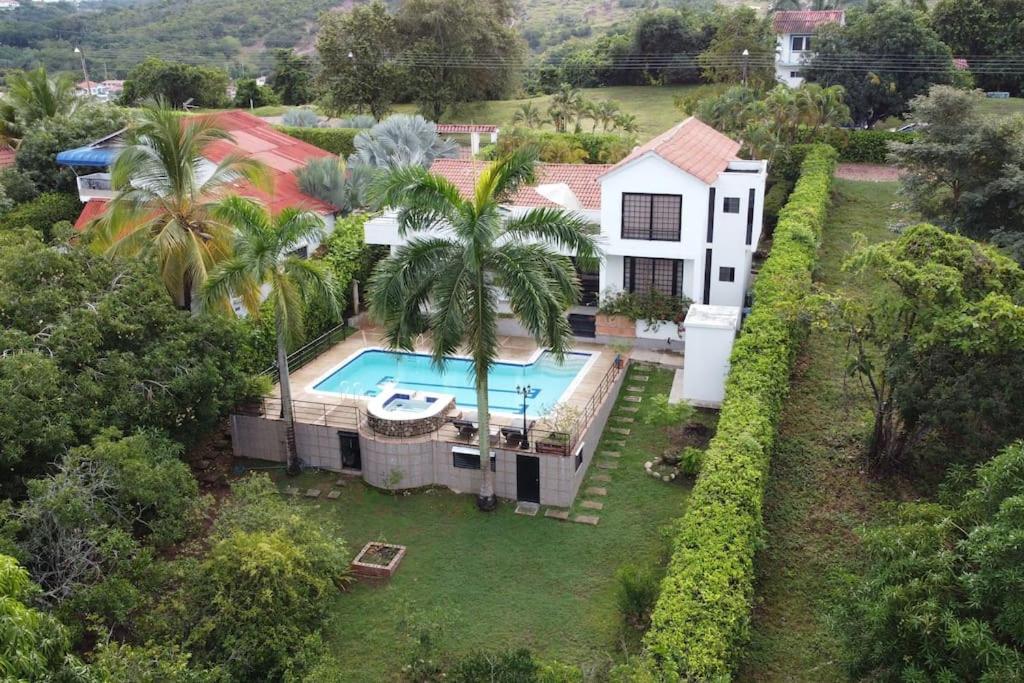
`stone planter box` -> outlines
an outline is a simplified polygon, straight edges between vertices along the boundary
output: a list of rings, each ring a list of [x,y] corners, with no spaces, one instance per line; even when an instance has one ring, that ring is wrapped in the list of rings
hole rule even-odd
[[[397,569],[406,552],[406,546],[371,541],[364,545],[360,552],[350,564],[350,568],[355,576],[362,579],[377,580],[385,580],[391,577]],[[383,551],[391,556],[385,565],[378,561],[377,555]]]
[[[535,440],[534,445],[535,451],[538,453],[561,455],[567,455],[568,451],[568,441],[563,441],[555,439],[547,439],[541,438]]]
[[[636,323],[631,319],[625,316],[611,316],[599,314],[595,317],[595,331],[598,336],[609,336],[631,338],[636,338]]]

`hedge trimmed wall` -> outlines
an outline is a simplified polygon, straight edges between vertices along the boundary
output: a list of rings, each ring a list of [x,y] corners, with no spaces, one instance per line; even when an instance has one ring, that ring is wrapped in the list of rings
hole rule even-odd
[[[889,142],[914,143],[917,139],[917,134],[912,132],[879,131],[874,130],[855,130],[849,132],[849,137],[844,147],[840,149],[839,161],[886,164],[889,151]]]
[[[681,519],[677,523],[672,556],[644,643],[662,680],[705,680],[727,678],[733,672],[739,650],[748,640],[755,574],[754,560],[762,529],[762,506],[772,446],[783,401],[788,393],[792,362],[805,328],[800,313],[811,288],[811,275],[829,204],[832,174],[838,154],[831,146],[814,144],[801,167],[801,176],[780,215],[772,249],[754,285],[754,305],[733,351],[717,432],[706,453],[702,469]]]
[[[344,158],[354,152],[354,137],[361,131],[357,129],[341,128],[321,128],[275,125],[274,128],[284,133]]]

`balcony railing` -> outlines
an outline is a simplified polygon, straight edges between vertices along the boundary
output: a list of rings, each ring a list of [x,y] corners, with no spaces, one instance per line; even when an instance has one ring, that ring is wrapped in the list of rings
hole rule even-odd
[[[80,198],[83,202],[92,199],[111,199],[115,194],[112,185],[109,173],[94,173],[77,177],[77,184]]]

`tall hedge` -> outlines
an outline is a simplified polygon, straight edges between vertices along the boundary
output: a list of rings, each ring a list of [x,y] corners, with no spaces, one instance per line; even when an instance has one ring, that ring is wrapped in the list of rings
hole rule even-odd
[[[319,128],[276,125],[277,130],[339,156],[347,158],[354,150],[354,138],[361,131],[357,129],[341,128]]]
[[[771,252],[754,285],[754,305],[731,355],[731,367],[717,429],[683,517],[678,522],[672,557],[643,643],[663,679],[707,680],[727,677],[734,667],[739,650],[748,639],[754,580],[754,560],[762,528],[762,505],[771,452],[780,411],[788,390],[792,363],[805,327],[800,313],[811,288],[811,275],[828,207],[832,175],[838,153],[828,145],[814,145],[804,161],[799,181],[780,215]]]

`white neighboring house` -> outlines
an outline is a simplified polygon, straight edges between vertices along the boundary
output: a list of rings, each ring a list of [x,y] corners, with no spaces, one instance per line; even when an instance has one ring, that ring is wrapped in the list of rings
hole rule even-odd
[[[571,318],[595,317],[597,296],[622,291],[642,292],[652,290],[710,305],[743,306],[750,283],[752,256],[760,241],[767,162],[740,160],[737,156],[741,144],[692,117],[638,148],[615,165],[538,164],[538,185],[521,189],[507,205],[511,214],[546,205],[576,210],[599,225],[604,256],[597,277],[580,272],[584,305],[573,309]],[[452,181],[466,197],[485,162],[446,159],[434,162],[431,171]],[[365,224],[365,242],[396,247],[406,242],[398,233],[396,211],[389,211]],[[593,329],[592,324],[573,328]]]
[[[845,25],[845,12],[841,10],[800,10],[775,12],[773,16],[773,25],[777,38],[776,63],[776,80],[791,87],[799,87],[804,81],[802,70],[806,63],[814,54],[812,44],[815,31],[822,25],[833,24]]]

